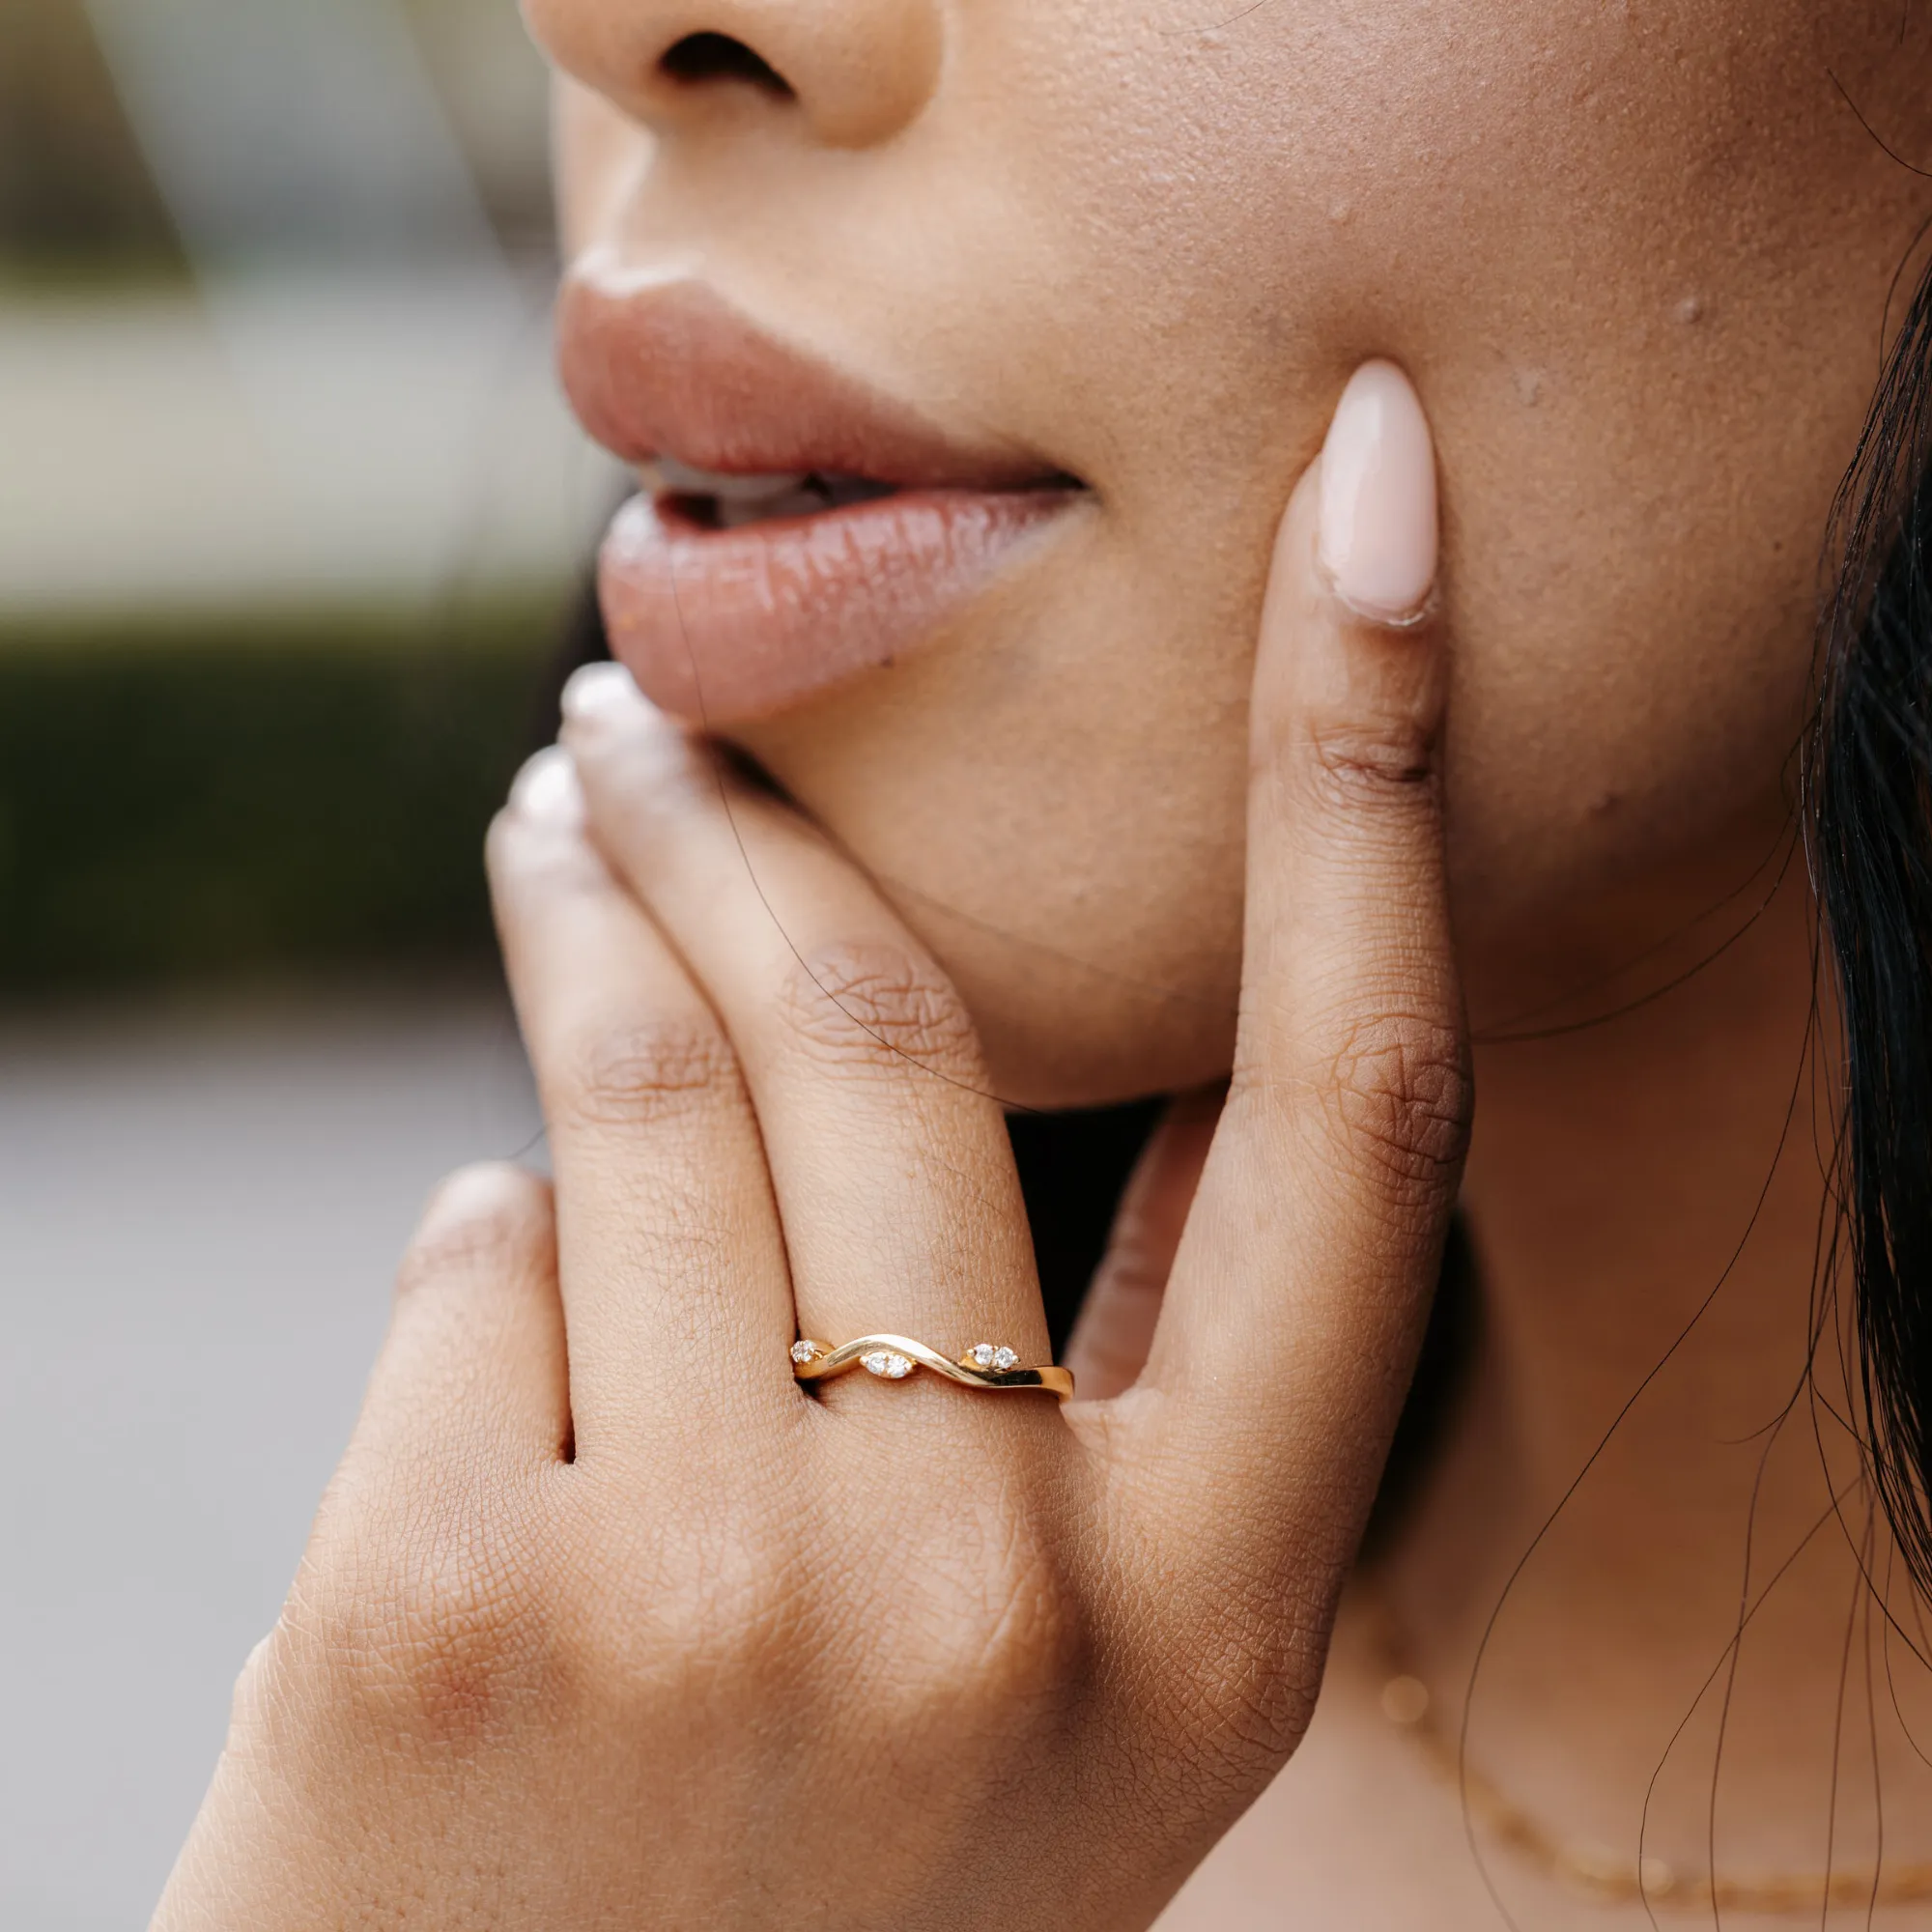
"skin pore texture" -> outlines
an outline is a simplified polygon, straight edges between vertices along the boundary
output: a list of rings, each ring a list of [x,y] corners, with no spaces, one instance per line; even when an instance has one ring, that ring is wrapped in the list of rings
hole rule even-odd
[[[1054,531],[905,657],[728,733],[864,865],[962,988],[1004,1096],[1053,1107],[1196,1087],[1227,1072],[1239,971],[1247,693],[1271,530],[1352,368],[1385,355],[1415,381],[1437,439],[1451,688],[1445,766],[1452,903],[1475,1044],[1478,1110],[1463,1199],[1480,1272],[1484,1326],[1471,1380],[1410,1515],[1342,1622],[1317,1723],[1301,1752],[1169,1910],[1170,1927],[1479,1927],[1504,1922],[1472,1860],[1457,1797],[1378,1710],[1390,1622],[1453,1737],[1487,1620],[1504,1603],[1469,1717],[1469,1760],[1565,1844],[1634,1854],[1649,1788],[1648,1850],[1679,1871],[1746,1877],[1874,1867],[1883,1814],[1887,1862],[1932,1861],[1931,1690],[1858,1592],[1862,1496],[1804,1541],[1857,1470],[1842,1432],[1803,1396],[1830,1066],[1804,1061],[1813,987],[1809,898],[1790,843],[1792,757],[1808,696],[1821,539],[1878,370],[1889,287],[1932,199],[1893,157],[1932,153],[1932,21],[1889,0],[526,0],[531,27],[560,69],[561,205],[578,280],[692,276],[780,339],[968,438],[1022,452],[1090,493]],[[1494,1892],[1524,1926],[1643,1924],[1642,1907],[1585,1901],[1490,1842]],[[697,32],[737,40],[789,89],[667,77],[662,55]],[[1741,1614],[1800,1546],[1742,1646],[1720,1756],[1717,1690],[1696,1702]],[[1708,1312],[1629,1413],[1512,1588],[1515,1566],[1612,1424],[1721,1279]],[[1819,1387],[1843,1403],[1830,1336]],[[1727,1926],[1794,1922],[1727,1910]]]

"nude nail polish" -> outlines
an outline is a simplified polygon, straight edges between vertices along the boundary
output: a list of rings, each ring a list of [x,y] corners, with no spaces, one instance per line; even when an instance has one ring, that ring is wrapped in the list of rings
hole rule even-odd
[[[561,696],[561,712],[568,721],[579,722],[622,717],[646,708],[645,702],[629,670],[616,662],[601,662],[580,667],[566,682]]]
[[[578,772],[570,753],[559,746],[551,746],[533,755],[520,771],[510,790],[510,808],[530,820],[568,828],[582,824],[585,816],[585,804]]]
[[[1339,597],[1358,613],[1378,623],[1411,622],[1427,606],[1436,576],[1438,550],[1437,497],[1433,439],[1420,402],[1405,374],[1391,362],[1376,359],[1358,369],[1346,387],[1335,412],[1321,456],[1319,554]]]

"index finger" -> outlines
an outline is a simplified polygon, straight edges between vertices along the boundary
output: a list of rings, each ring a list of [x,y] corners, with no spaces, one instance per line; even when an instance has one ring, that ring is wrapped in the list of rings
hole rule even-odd
[[[1425,415],[1406,378],[1389,363],[1370,363],[1348,385],[1321,460],[1297,488],[1280,526],[1262,626],[1252,708],[1247,916],[1242,997],[1233,1083],[1179,1248],[1143,1384],[1169,1398],[1150,1406],[1196,1485],[1210,1485],[1223,1506],[1187,1512],[1203,1536],[1234,1521],[1245,1540],[1237,1559],[1262,1589],[1340,1572],[1351,1558],[1414,1364],[1460,1177],[1471,1102],[1466,1035],[1447,917],[1439,754],[1449,671],[1434,593],[1437,547],[1435,457]],[[1264,1512],[1224,1507],[1240,1491],[1266,1500]],[[1221,1589],[1229,1550],[1208,1551]]]

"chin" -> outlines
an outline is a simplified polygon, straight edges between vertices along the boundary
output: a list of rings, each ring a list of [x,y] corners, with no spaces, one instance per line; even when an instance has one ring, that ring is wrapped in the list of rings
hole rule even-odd
[[[904,718],[882,717],[861,704],[833,730],[805,722],[767,745],[757,761],[776,783],[862,867],[955,985],[975,1022],[997,1095],[1013,1107],[1055,1110],[1098,1106],[1193,1088],[1225,1077],[1231,1064],[1238,995],[1241,925],[1241,841],[1200,841],[1153,789],[1109,784],[1107,764],[1088,765],[1071,731],[1048,783],[1039,764],[1024,780],[1003,784],[985,757],[952,756]],[[924,714],[949,724],[954,713]]]
[[[1009,1106],[1046,1111],[1092,1107],[1183,1091],[1225,1077],[1232,1063],[1235,1002],[1231,993],[1160,985],[1121,973],[1102,973],[1071,959],[1060,959],[972,925],[927,899],[899,899],[899,912],[953,980],[975,1021],[988,1063],[994,1092]]]

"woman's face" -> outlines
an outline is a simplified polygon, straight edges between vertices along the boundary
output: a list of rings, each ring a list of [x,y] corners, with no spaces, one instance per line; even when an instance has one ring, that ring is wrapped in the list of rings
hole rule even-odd
[[[686,338],[713,313],[806,357],[832,412],[846,382],[995,481],[1079,480],[905,620],[826,672],[737,682],[729,649],[717,669],[730,735],[866,863],[962,984],[1008,1094],[1061,1104],[1192,1084],[1226,1068],[1237,987],[1247,677],[1271,529],[1350,369],[1372,354],[1402,361],[1430,408],[1438,440],[1454,676],[1448,780],[1455,900],[1477,1025],[1583,983],[1740,887],[1775,842],[1807,682],[1821,537],[1876,374],[1888,289],[1931,196],[1860,121],[1911,159],[1932,152],[1922,77],[1932,31],[1898,0],[526,0],[532,26],[566,73],[560,143],[580,404],[607,435],[657,346],[683,396],[631,413],[686,424],[764,353],[732,349],[721,373]],[[664,607],[617,583],[618,648],[668,697]],[[623,305],[670,288],[674,312],[623,338]],[[729,49],[727,36],[784,84],[736,77]],[[756,414],[771,370],[718,406]]]

